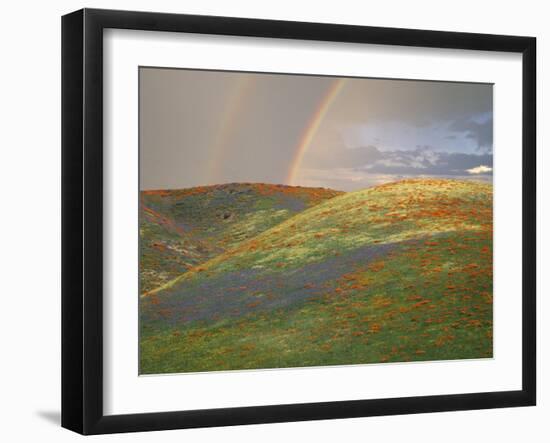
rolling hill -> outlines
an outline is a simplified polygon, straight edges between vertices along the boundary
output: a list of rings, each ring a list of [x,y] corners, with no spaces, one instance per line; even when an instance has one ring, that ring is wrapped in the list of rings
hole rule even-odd
[[[140,239],[140,280],[141,292],[145,293],[167,282],[194,267],[281,222],[303,210],[342,193],[328,189],[293,187],[278,185],[242,183],[190,188],[182,190],[142,191],[141,196]]]
[[[287,206],[284,218],[275,216],[278,206],[270,200],[261,223],[254,223],[249,236],[234,235],[257,209],[255,199],[239,200],[240,205],[221,203],[218,213],[249,214],[224,227],[217,227],[208,214],[193,240],[221,246],[223,250],[206,254],[185,272],[150,291],[140,300],[140,373],[157,373],[256,368],[311,366],[399,361],[479,358],[492,356],[492,186],[484,183],[448,180],[416,179],[387,184],[364,190],[309,201],[293,213]],[[193,209],[171,203],[170,216],[177,222]],[[160,208],[151,203],[147,206],[158,212]]]

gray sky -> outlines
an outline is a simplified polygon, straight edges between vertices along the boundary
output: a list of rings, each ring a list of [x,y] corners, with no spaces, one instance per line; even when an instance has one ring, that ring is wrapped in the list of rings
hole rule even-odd
[[[492,127],[493,123],[492,85],[482,84],[366,79],[341,79],[329,77],[145,68],[140,69],[140,189],[174,189],[232,182],[262,182],[324,187],[350,191],[401,178],[423,176],[492,179],[493,153]]]

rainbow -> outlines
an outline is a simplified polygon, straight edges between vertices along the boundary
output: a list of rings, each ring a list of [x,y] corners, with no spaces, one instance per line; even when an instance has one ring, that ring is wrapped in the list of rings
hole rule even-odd
[[[226,103],[220,121],[219,129],[216,133],[210,149],[210,160],[207,166],[207,172],[206,176],[209,182],[215,183],[219,176],[220,170],[225,158],[227,142],[230,140],[236,129],[236,121],[242,110],[244,99],[249,92],[254,82],[253,76],[247,75],[241,75],[235,81],[235,86]]]
[[[286,180],[287,185],[293,185],[304,156],[309,148],[325,117],[331,106],[345,85],[347,79],[341,79],[334,80],[317,107],[315,113],[309,121],[299,140],[294,156],[290,164]]]

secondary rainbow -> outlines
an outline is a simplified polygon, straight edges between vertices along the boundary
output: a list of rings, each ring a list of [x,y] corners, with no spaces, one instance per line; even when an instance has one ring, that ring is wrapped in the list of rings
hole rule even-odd
[[[331,85],[317,107],[315,112],[307,125],[299,140],[296,151],[290,165],[286,181],[287,185],[293,185],[297,174],[305,154],[311,145],[323,121],[331,106],[342,90],[346,83],[346,79],[336,79]]]
[[[222,166],[226,157],[226,149],[228,141],[232,138],[237,127],[237,119],[241,116],[243,104],[252,87],[255,79],[249,75],[241,75],[235,81],[235,86],[229,96],[225,104],[218,131],[216,131],[210,150],[210,161],[207,167],[207,177],[209,182],[214,183],[219,179]]]

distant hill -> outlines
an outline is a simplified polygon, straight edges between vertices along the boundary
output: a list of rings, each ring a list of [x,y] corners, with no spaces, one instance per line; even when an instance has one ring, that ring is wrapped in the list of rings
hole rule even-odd
[[[141,292],[145,293],[163,284],[196,265],[205,261],[279,223],[301,211],[342,193],[338,191],[320,188],[308,188],[261,184],[251,184],[244,183],[191,188],[180,190],[141,191],[140,243],[140,260]]]
[[[200,229],[194,238],[201,241],[225,238],[222,251],[190,268],[187,272],[157,288],[141,299],[141,373],[151,373],[400,361],[490,357],[492,353],[492,185],[465,181],[423,179],[402,181],[355,192],[310,200],[292,214],[287,201],[285,217],[278,218],[280,191],[261,201],[268,211],[252,224],[249,237],[236,235],[248,221],[244,214],[257,215],[256,199],[245,195],[229,205],[234,223],[215,222],[213,217],[224,217],[224,210],[206,210],[220,207],[212,195],[211,203],[196,201]],[[195,210],[171,204],[173,220],[182,220]]]

